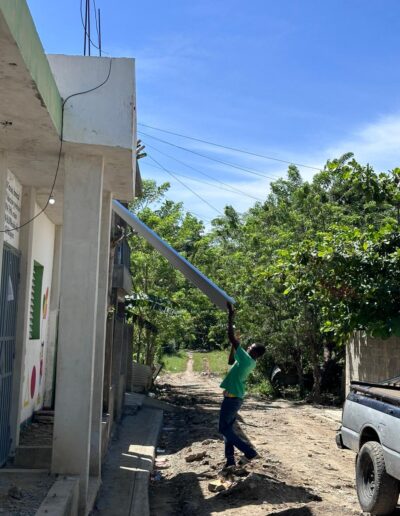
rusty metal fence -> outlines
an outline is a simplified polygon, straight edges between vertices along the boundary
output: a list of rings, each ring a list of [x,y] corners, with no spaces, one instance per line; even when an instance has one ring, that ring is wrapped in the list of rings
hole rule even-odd
[[[13,367],[15,352],[15,342],[19,269],[19,265],[20,259],[19,252],[12,249],[5,244],[3,251],[3,260],[0,289],[0,467],[3,466],[7,459],[11,443],[10,426],[10,416],[12,393],[12,381]]]

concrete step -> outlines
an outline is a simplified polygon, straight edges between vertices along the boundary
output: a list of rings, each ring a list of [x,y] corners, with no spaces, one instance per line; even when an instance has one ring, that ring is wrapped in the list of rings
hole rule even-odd
[[[79,481],[79,477],[63,477],[56,480],[37,512],[35,516],[78,516]]]
[[[14,467],[18,468],[33,469],[50,469],[51,464],[52,452],[52,446],[38,446],[19,446],[16,448],[14,461],[13,463]]]
[[[96,516],[149,516],[149,505],[148,490],[150,475],[153,468],[156,448],[160,431],[162,426],[163,411],[151,408],[144,407],[135,415],[126,414],[117,432],[118,440],[113,443],[108,453],[103,469],[102,484],[96,504]]]
[[[135,415],[138,411],[142,407],[145,396],[141,394],[136,393],[126,392],[125,394],[123,412],[124,415]]]
[[[145,397],[145,395],[137,393],[127,392],[126,391],[124,402],[125,408],[129,406],[136,406],[140,408],[143,404],[143,401]]]

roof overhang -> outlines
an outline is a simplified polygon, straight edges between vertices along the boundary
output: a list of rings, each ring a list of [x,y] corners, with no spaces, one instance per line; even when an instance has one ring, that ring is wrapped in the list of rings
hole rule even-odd
[[[1,0],[0,6],[0,151],[5,151],[7,158],[7,166],[16,176],[21,184],[34,187],[39,195],[43,192],[47,199],[55,173],[60,145],[60,137],[62,114],[62,100],[25,0]]]
[[[0,152],[5,152],[8,167],[23,186],[35,187],[39,207],[45,206],[54,180],[60,148],[63,97],[99,85],[109,69],[110,59],[78,56],[46,56],[28,7],[26,0],[0,0]],[[104,157],[104,189],[113,193],[114,197],[127,201],[133,200],[135,189],[140,190],[140,178],[136,178],[136,119],[135,74],[134,59],[113,58],[110,78],[104,86],[90,94],[73,97],[65,107],[63,152],[86,156],[98,155]],[[64,172],[64,164],[62,158],[54,191],[56,205],[46,207],[46,214],[56,224],[62,224]]]
[[[228,302],[233,304],[235,301],[226,292],[221,289],[163,240],[137,217],[120,203],[114,199],[113,204],[113,210],[130,226],[141,236],[146,239],[148,243],[168,260],[173,267],[177,269],[194,285],[200,290],[218,307],[222,310],[226,310]]]

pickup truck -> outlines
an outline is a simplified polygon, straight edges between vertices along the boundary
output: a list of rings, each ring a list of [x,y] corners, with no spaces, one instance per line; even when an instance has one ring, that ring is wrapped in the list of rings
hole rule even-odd
[[[373,515],[388,515],[394,511],[398,502],[400,485],[400,396],[399,377],[382,383],[352,382],[343,410],[342,423],[336,437],[337,446],[350,449],[357,453],[356,464],[356,487],[358,497],[362,510]]]

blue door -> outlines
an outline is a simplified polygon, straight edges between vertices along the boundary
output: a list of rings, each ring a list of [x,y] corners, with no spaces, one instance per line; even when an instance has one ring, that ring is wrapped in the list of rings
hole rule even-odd
[[[19,252],[4,244],[3,255],[3,261],[0,288],[0,467],[4,465],[7,459],[10,448],[11,441],[10,428],[10,417],[12,393],[12,377],[15,352],[15,343],[19,268],[20,257]]]

